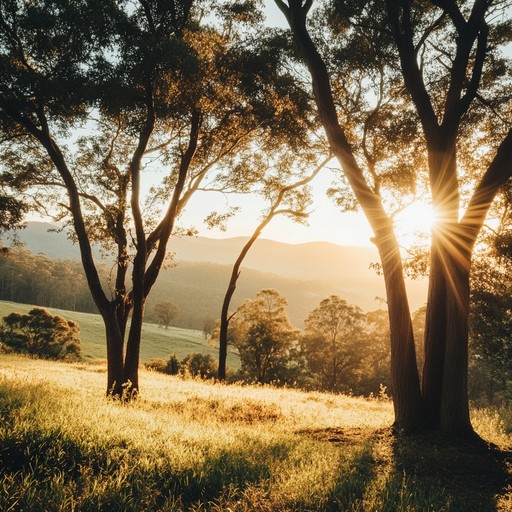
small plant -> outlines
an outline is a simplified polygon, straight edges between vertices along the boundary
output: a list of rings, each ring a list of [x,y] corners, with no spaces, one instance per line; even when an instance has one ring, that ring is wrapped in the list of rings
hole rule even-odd
[[[47,359],[79,360],[81,351],[79,335],[79,326],[74,322],[52,314],[43,308],[34,308],[26,314],[13,312],[3,318],[3,324],[0,328],[0,342],[15,352],[24,353]]]
[[[192,353],[185,357],[181,363],[181,372],[184,374],[188,374],[194,377],[199,377],[203,379],[208,378],[216,378],[217,366],[215,359],[209,354]]]
[[[161,373],[169,373],[168,371],[168,367],[167,363],[168,362],[163,359],[157,358],[153,358],[149,360],[144,364],[145,368],[154,371]]]
[[[176,375],[179,373],[180,369],[180,363],[176,355],[174,354],[170,354],[167,363],[167,373],[171,374],[172,375]]]

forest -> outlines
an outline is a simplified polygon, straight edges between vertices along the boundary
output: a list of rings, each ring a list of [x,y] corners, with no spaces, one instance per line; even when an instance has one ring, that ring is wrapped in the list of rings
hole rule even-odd
[[[510,411],[512,211],[512,2],[508,0],[215,0],[0,0],[0,231],[21,228],[28,218],[51,220],[80,248],[80,263],[56,261],[2,246],[0,284],[2,296],[99,312],[103,325],[107,359],[98,369],[75,361],[67,365],[1,354],[0,413],[2,430],[0,507],[13,510],[247,510],[494,510],[510,506],[510,435],[506,410]],[[327,221],[332,233],[345,230],[343,213],[356,212],[368,223],[379,260],[372,266],[384,283],[383,309],[372,317],[336,294],[327,292],[309,311],[299,333],[287,316],[285,295],[264,285],[240,303],[234,299],[247,254],[276,218],[302,224],[321,201],[333,201],[340,214]],[[198,228],[182,220],[199,204],[210,209],[202,224],[226,232],[237,219],[248,225],[243,248],[233,257],[211,335],[218,349],[214,384],[145,372],[140,363],[143,325],[163,300],[181,307],[172,293],[151,302],[163,270],[173,265],[172,242],[178,236],[194,236]],[[356,402],[339,394],[363,383],[369,372],[382,370],[390,397]],[[228,382],[227,351],[235,346],[243,369],[256,383],[253,400]],[[421,330],[405,282],[410,276],[429,280]],[[430,220],[423,238],[402,236],[398,218],[408,214],[415,224]],[[293,371],[306,366],[305,391],[264,387],[272,381],[294,381]],[[312,185],[327,168],[334,180],[320,199]],[[499,410],[481,411],[471,398],[499,402]],[[76,333],[77,325],[58,318],[55,323]],[[108,269],[92,248],[98,246],[111,263]],[[16,327],[24,315],[7,316],[7,326]],[[345,387],[339,374],[346,370],[355,385]],[[88,419],[103,417],[105,432]],[[436,470],[445,481],[429,486]],[[261,208],[250,219],[243,206]],[[211,416],[214,428],[209,432],[203,421]],[[32,316],[52,320],[37,308]],[[72,338],[68,346],[76,354],[78,343]],[[471,489],[469,503],[459,489]],[[8,332],[9,340],[19,340],[20,333]],[[470,452],[479,470],[472,474]],[[43,391],[55,387],[55,400]],[[371,419],[355,414],[359,406]],[[173,440],[188,448],[177,452]],[[277,428],[281,418],[290,431]],[[295,473],[303,485],[293,486]]]

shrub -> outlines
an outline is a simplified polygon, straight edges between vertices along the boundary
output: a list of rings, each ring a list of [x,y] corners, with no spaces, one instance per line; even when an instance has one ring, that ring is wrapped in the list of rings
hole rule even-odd
[[[154,371],[162,373],[169,373],[168,370],[167,360],[156,358],[153,358],[149,360],[144,364],[145,368]]]
[[[180,369],[180,363],[176,355],[174,354],[170,354],[167,363],[167,373],[168,373],[172,375],[176,375],[179,373]]]
[[[181,373],[187,373],[193,377],[208,378],[215,378],[217,371],[217,365],[215,360],[212,356],[208,354],[192,353],[185,357],[181,363]]]
[[[80,353],[79,326],[74,322],[52,314],[43,308],[33,308],[28,314],[12,313],[3,318],[3,324],[0,329],[0,341],[15,352],[25,353],[48,359],[80,360]]]
[[[153,358],[149,360],[144,364],[145,368],[162,373],[173,375],[177,375],[180,371],[181,366],[179,361],[175,354],[171,354],[167,361],[163,359],[157,358]]]

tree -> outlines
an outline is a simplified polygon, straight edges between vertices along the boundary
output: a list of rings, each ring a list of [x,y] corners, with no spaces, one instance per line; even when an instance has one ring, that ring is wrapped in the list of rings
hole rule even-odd
[[[358,38],[359,46],[387,59],[388,64],[379,68],[383,71],[398,67],[422,128],[428,164],[428,181],[434,206],[440,216],[433,232],[425,340],[425,360],[421,391],[419,382],[410,313],[403,278],[403,268],[392,219],[386,211],[381,190],[382,178],[367,157],[368,166],[364,170],[353,148],[349,124],[338,119],[336,97],[330,81],[330,70],[310,34],[306,22],[313,0],[274,0],[288,20],[300,56],[309,71],[318,112],[332,150],[339,162],[353,193],[364,212],[375,234],[374,241],[379,250],[386,287],[391,336],[391,369],[394,393],[395,424],[407,430],[427,427],[465,436],[472,436],[467,395],[467,370],[469,275],[472,250],[493,198],[512,171],[512,131],[506,123],[496,122],[495,132],[501,134],[486,156],[477,162],[483,165],[476,174],[472,197],[467,201],[465,214],[459,218],[461,190],[457,174],[462,172],[457,161],[457,149],[470,146],[477,129],[494,117],[496,103],[507,109],[505,96],[500,91],[505,82],[504,61],[498,54],[500,45],[509,41],[510,33],[499,20],[490,26],[493,8],[492,3],[477,1],[461,9],[455,2],[435,1],[427,3],[387,0],[385,7],[379,2],[356,5],[349,2],[333,2],[337,23],[331,24],[334,42],[340,45],[338,67],[348,65],[349,57],[342,43]],[[495,98],[495,102],[486,100],[486,91]],[[482,98],[483,109],[474,102]]]
[[[12,313],[4,317],[0,332],[1,340],[4,344],[16,351],[47,359],[80,360],[80,344],[78,324],[74,322],[52,314],[41,308],[34,308],[26,314]]]
[[[311,312],[305,322],[305,331],[300,340],[302,351],[307,362],[309,371],[318,381],[320,388],[331,391],[345,391],[350,388],[351,376],[365,355],[363,347],[364,333],[363,315],[359,308],[352,306],[339,296],[333,295],[321,301],[320,306]]]
[[[43,254],[34,255],[25,250],[14,248],[5,248],[0,253],[0,300],[7,300],[41,306],[94,313],[98,312],[90,295],[80,262],[68,260],[51,260]],[[105,267],[99,267],[100,278],[103,282],[107,281],[108,271]]]
[[[216,325],[216,322],[214,318],[210,316],[207,316],[203,318],[203,323],[202,332],[204,340],[206,341],[210,340],[213,331]]]
[[[327,66],[309,33],[306,24],[307,15],[312,5],[312,1],[291,0],[287,3],[281,0],[275,0],[278,6],[285,15],[292,32],[300,57],[307,67],[311,77],[314,97],[320,119],[327,137],[331,150],[338,160],[353,194],[362,208],[375,235],[373,240],[379,251],[385,281],[390,324],[391,352],[391,369],[394,393],[395,423],[399,428],[412,429],[419,428],[423,421],[418,373],[416,367],[414,343],[410,315],[403,276],[399,245],[394,232],[392,220],[386,211],[381,192],[383,177],[378,174],[371,155],[366,152],[364,156],[367,162],[369,181],[349,140],[349,123],[343,128],[338,119],[336,104]],[[365,54],[371,55],[378,41],[373,44],[365,44]],[[375,115],[372,110],[366,117],[366,128]],[[354,45],[358,52],[352,51],[351,55],[360,55],[361,45]],[[342,62],[338,62],[337,65],[345,64],[345,53],[341,53]],[[380,93],[378,105],[383,101]],[[354,15],[358,13],[358,8],[354,8]],[[384,85],[381,80],[379,85],[382,89]],[[345,90],[342,83],[340,90]],[[344,101],[341,97],[338,103]],[[364,135],[369,130],[363,130]]]
[[[467,394],[468,350],[468,326],[471,258],[476,239],[482,227],[491,204],[499,189],[512,174],[512,130],[509,125],[501,135],[498,129],[494,134],[501,143],[490,151],[484,169],[480,169],[470,198],[461,217],[461,187],[458,177],[460,171],[457,155],[464,140],[473,137],[466,134],[470,126],[475,131],[481,124],[474,101],[489,94],[499,95],[502,61],[494,48],[510,40],[510,35],[502,35],[499,21],[491,28],[491,17],[501,6],[495,7],[487,2],[476,1],[466,10],[450,2],[431,2],[428,13],[430,24],[427,28],[416,16],[424,13],[408,3],[401,8],[396,2],[388,0],[386,6],[399,57],[404,81],[420,119],[428,154],[430,187],[434,206],[439,213],[439,219],[433,230],[425,338],[425,359],[422,388],[427,420],[431,427],[454,433],[472,434]],[[445,83],[432,84],[426,80],[419,67],[415,37],[423,37],[422,45],[444,41],[450,44],[450,60],[447,71],[441,73]],[[491,110],[480,114],[486,118],[495,113]],[[476,119],[469,113],[472,105]]]
[[[239,351],[243,371],[251,378],[260,383],[267,383],[279,378],[280,371],[287,366],[289,351],[297,336],[297,331],[291,324],[286,314],[287,299],[274,289],[262,289],[253,300],[246,300],[236,311],[236,321],[231,327],[235,332],[233,343]]]
[[[330,156],[316,166],[310,175],[289,184],[279,182],[289,177],[281,170],[276,177],[268,174],[260,177],[263,184],[261,193],[268,202],[268,210],[243,247],[234,263],[221,309],[219,340],[219,359],[218,376],[219,380],[224,380],[226,376],[226,366],[229,323],[231,318],[229,314],[230,303],[236,289],[237,282],[241,272],[241,266],[251,247],[261,234],[264,229],[276,216],[285,215],[297,221],[303,221],[307,216],[306,208],[309,202],[307,193],[301,190],[314,179],[319,172],[329,161]],[[280,163],[289,170],[293,163],[283,159]]]
[[[387,311],[380,309],[365,314],[363,320],[364,328],[364,332],[362,344],[364,347],[362,364],[359,366],[357,380],[357,392],[365,395],[380,393],[383,387],[392,395],[393,393],[392,383],[390,381],[389,320]]]
[[[68,223],[78,244],[89,288],[105,325],[108,363],[107,389],[120,397],[127,385],[137,393],[141,330],[146,300],[166,259],[168,239],[177,229],[174,223],[194,193],[202,188],[227,188],[245,171],[244,160],[254,153],[254,138],[270,141],[304,128],[289,122],[303,96],[276,66],[276,56],[246,49],[236,30],[237,24],[258,22],[250,4],[241,10],[228,7],[215,12],[224,16],[215,27],[201,24],[203,11],[194,10],[194,3],[156,0],[132,3],[86,0],[46,1],[36,6],[13,0],[1,4],[0,65],[0,125],[5,136],[3,150],[3,180],[29,200],[33,208]],[[160,163],[166,170],[163,187],[156,190],[150,202],[143,206],[143,169]],[[91,243],[98,242],[115,257],[115,269],[105,287],[91,250]],[[80,137],[75,128],[86,125],[94,133]],[[65,137],[75,135],[75,142],[66,148]],[[222,168],[239,170],[226,177]],[[52,25],[51,33],[43,28]]]
[[[28,211],[28,206],[14,197],[9,195],[2,195],[0,192],[0,235],[3,231],[22,228],[25,213]]]
[[[179,314],[179,309],[175,304],[170,301],[164,301],[157,303],[154,307],[154,314],[157,316],[161,323],[167,330],[168,327]]]

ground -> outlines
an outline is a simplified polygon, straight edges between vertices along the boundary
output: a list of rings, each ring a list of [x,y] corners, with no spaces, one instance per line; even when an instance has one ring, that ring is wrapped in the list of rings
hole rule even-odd
[[[141,376],[142,397],[128,406],[105,398],[105,364],[67,364],[1,355],[0,368],[0,510],[51,511],[237,511],[241,512],[318,511],[511,511],[512,439],[502,418],[511,410],[472,410],[473,423],[481,436],[494,444],[477,448],[433,435],[401,437],[391,432],[392,404],[381,397],[370,400],[346,396],[267,387],[227,385],[178,378],[144,371]]]

